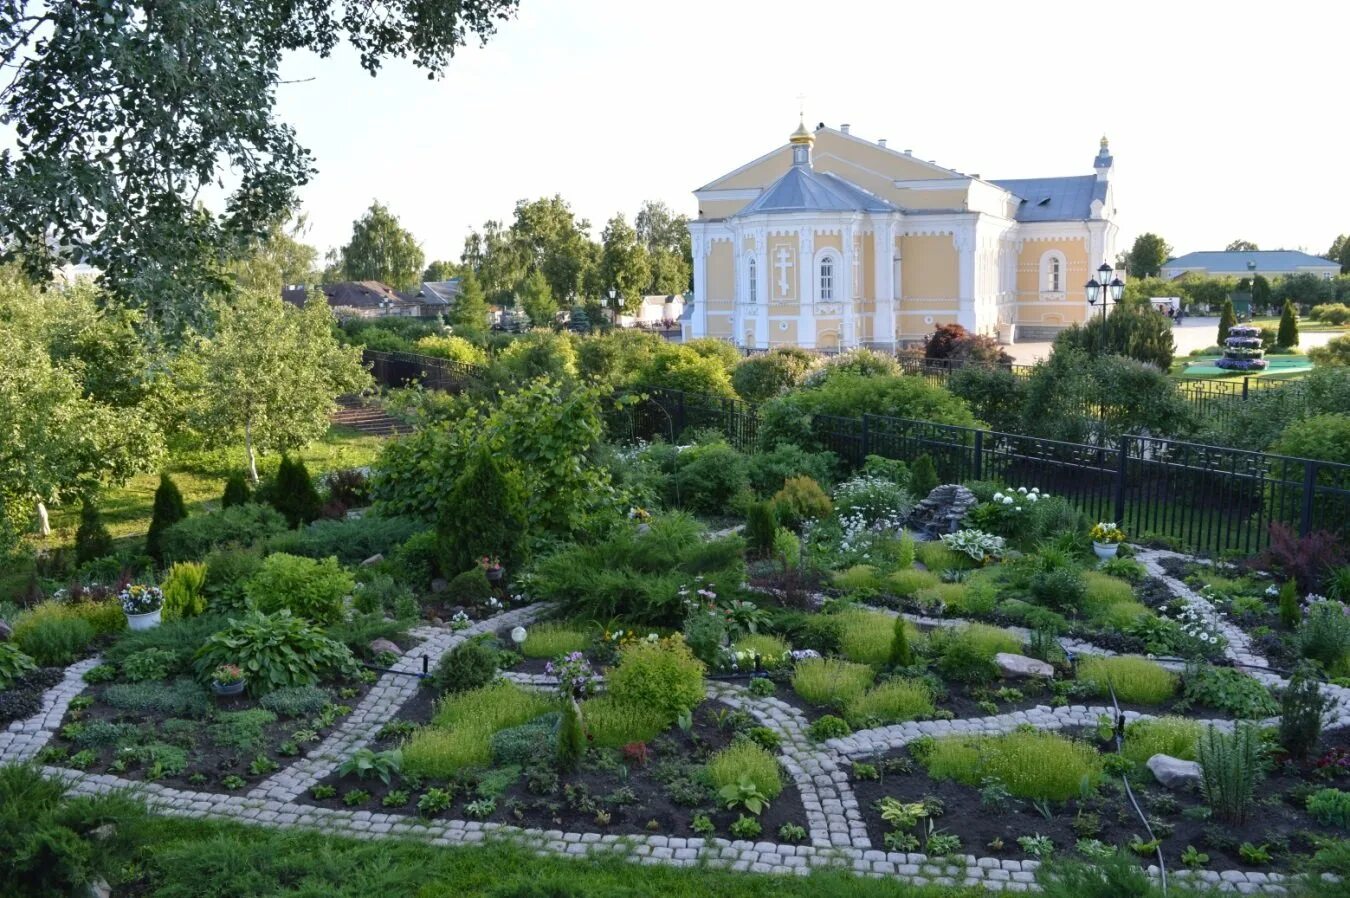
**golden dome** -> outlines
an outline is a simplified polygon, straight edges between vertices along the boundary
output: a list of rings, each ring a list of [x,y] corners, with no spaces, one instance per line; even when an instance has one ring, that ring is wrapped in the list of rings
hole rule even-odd
[[[1108,149],[1108,140],[1106,135],[1102,135],[1100,142],[1100,148],[1104,150]]]
[[[790,143],[795,144],[810,144],[814,142],[814,137],[812,133],[808,131],[803,121],[799,121],[799,126],[790,136]]]

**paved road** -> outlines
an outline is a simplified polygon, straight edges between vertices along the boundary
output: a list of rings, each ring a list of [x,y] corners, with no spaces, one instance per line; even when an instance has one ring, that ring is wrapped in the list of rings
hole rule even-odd
[[[1214,345],[1217,336],[1218,317],[1185,317],[1180,327],[1173,327],[1178,356],[1188,355],[1193,350],[1206,348]],[[1027,342],[1004,347],[1017,364],[1031,364],[1049,356],[1052,344],[1048,342]],[[1339,334],[1336,333],[1301,333],[1300,338],[1300,348],[1304,349],[1324,345]]]

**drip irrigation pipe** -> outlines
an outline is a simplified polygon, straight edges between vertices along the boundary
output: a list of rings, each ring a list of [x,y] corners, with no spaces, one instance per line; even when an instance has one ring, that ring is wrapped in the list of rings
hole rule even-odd
[[[1113,706],[1116,713],[1114,736],[1118,755],[1122,751],[1124,742],[1125,719],[1112,684],[1108,676],[1107,684]],[[1150,840],[1156,840],[1156,837],[1132,790],[1127,774],[1122,773],[1121,777],[1126,795],[1145,828]],[[1155,849],[1161,878],[1161,888],[1164,898],[1168,895],[1168,883],[1167,872],[1160,843]]]

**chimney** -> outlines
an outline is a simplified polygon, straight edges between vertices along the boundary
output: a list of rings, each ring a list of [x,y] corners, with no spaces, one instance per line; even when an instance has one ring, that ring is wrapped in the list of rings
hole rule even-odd
[[[877,140],[877,145],[882,148],[886,148],[887,144],[887,139],[883,138]]]
[[[974,173],[970,175],[970,177],[977,180],[981,179],[981,175],[978,173]]]
[[[912,155],[912,150],[910,149],[906,149],[902,152],[906,155]]]
[[[845,123],[840,125],[840,129],[843,134],[850,134],[850,124]]]

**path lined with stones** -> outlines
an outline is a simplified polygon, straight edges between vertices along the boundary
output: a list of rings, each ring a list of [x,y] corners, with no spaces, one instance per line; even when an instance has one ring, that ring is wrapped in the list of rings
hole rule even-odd
[[[1037,861],[959,855],[945,858],[873,849],[843,764],[902,747],[919,736],[1006,732],[1026,723],[1041,729],[1095,727],[1100,715],[1114,713],[1106,706],[1072,705],[1053,709],[1046,706],[982,718],[918,721],[861,731],[819,744],[807,738],[807,720],[795,707],[771,697],[755,698],[738,685],[711,681],[708,695],[748,713],[781,737],[783,765],[799,789],[807,813],[812,844],[796,846],[771,842],[533,830],[488,822],[417,818],[402,814],[324,808],[297,802],[301,794],[332,772],[350,753],[368,744],[417,689],[423,654],[433,666],[445,653],[472,636],[528,623],[545,614],[548,607],[534,604],[493,617],[461,631],[425,627],[413,632],[423,643],[403,655],[314,753],[241,795],[194,791],[47,766],[44,774],[65,781],[76,794],[97,794],[126,789],[142,797],[153,810],[164,815],[229,820],[252,825],[305,828],[327,834],[362,839],[401,837],[449,847],[503,839],[543,854],[579,857],[619,856],[636,863],[718,867],[760,873],[804,874],[819,868],[844,868],[865,876],[899,878],[917,884],[982,886],[992,891],[1034,891]],[[69,667],[61,682],[45,693],[41,710],[30,719],[12,722],[0,736],[0,762],[30,761],[58,729],[72,699],[87,687],[81,676],[100,661],[95,657]],[[1175,871],[1169,878],[1241,893],[1285,894],[1285,876],[1257,871]],[[1257,669],[1253,676],[1279,686],[1285,681],[1273,673],[1239,628],[1222,621],[1231,659]],[[1214,606],[1163,570],[1160,560],[1175,553],[1139,550],[1135,558],[1187,603],[1211,614]],[[1337,702],[1330,726],[1350,726],[1350,690],[1326,686]],[[506,677],[524,685],[548,689],[557,681],[545,675],[507,672]],[[964,621],[904,615],[922,626],[955,626]],[[1074,652],[1112,654],[1089,644],[1070,641],[1064,647]],[[1149,716],[1127,710],[1127,721]],[[1212,721],[1217,726],[1231,729],[1232,721]]]

